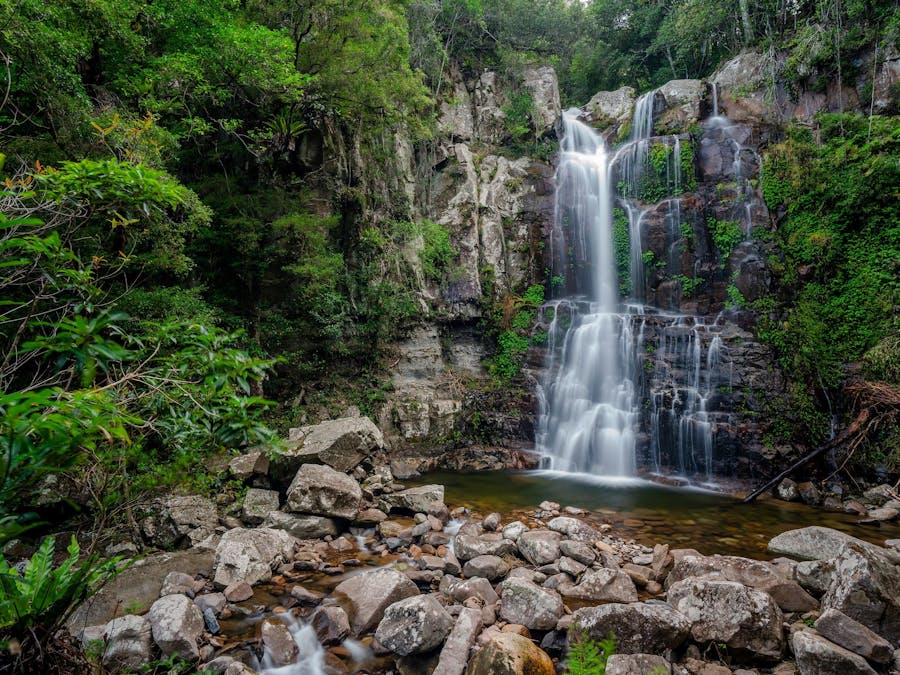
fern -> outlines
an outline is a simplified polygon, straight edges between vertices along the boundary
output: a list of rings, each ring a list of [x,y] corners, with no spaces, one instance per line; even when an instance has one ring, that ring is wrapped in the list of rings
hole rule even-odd
[[[595,640],[588,638],[580,628],[573,624],[569,631],[570,637],[570,645],[566,667],[566,672],[570,675],[601,675],[605,673],[608,658],[614,654],[616,645],[615,638],[612,632],[605,640]]]

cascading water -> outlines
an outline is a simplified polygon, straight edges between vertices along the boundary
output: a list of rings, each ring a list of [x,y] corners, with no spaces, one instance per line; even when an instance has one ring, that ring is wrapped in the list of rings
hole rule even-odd
[[[651,472],[690,475],[709,481],[713,470],[713,425],[721,411],[710,411],[720,388],[730,386],[730,369],[716,320],[708,323],[698,317],[666,314],[644,304],[645,266],[641,243],[642,224],[653,207],[642,199],[650,187],[674,197],[664,200],[666,249],[663,263],[672,275],[695,270],[681,270],[681,238],[682,145],[679,136],[653,137],[657,92],[650,92],[636,101],[630,139],[612,154],[598,133],[578,119],[579,110],[565,112],[558,169],[555,221],[551,241],[555,273],[567,280],[572,297],[547,303],[542,309],[538,321],[547,333],[547,368],[538,392],[537,446],[552,469],[611,477],[635,476],[639,464]],[[630,301],[620,304],[617,253],[621,236],[612,216],[615,205],[627,220]],[[642,406],[648,414],[642,419]]]

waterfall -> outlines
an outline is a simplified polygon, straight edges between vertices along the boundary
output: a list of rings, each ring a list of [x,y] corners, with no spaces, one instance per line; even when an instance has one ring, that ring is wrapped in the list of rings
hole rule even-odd
[[[666,244],[663,261],[674,275],[680,272],[682,166],[682,145],[679,137],[653,137],[656,96],[655,90],[637,99],[629,140],[613,153],[596,131],[579,120],[580,109],[565,112],[556,181],[557,189],[554,223],[550,238],[554,273],[566,279],[576,295],[550,301],[541,310],[538,321],[547,333],[546,373],[538,388],[537,447],[551,469],[613,477],[635,476],[638,470],[683,475],[709,482],[713,471],[715,422],[720,412],[711,409],[719,387],[730,385],[730,367],[716,320],[708,324],[698,317],[667,314],[645,304],[645,261],[642,254],[641,233],[647,214],[664,205]],[[619,264],[628,259],[631,299],[620,303],[615,240],[621,247],[621,225],[613,217],[613,207],[619,207],[627,218],[628,252],[618,251]],[[648,180],[665,181],[662,187],[670,197],[651,206],[641,201]],[[650,167],[650,148],[654,148],[656,166]]]

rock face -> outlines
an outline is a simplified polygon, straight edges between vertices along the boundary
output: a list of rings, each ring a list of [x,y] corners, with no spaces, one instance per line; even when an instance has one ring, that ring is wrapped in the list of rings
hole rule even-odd
[[[127,615],[110,621],[106,626],[104,632],[106,636],[107,644],[102,657],[104,667],[114,672],[136,670],[149,661],[151,657],[151,625],[146,617],[133,615]]]
[[[776,659],[781,656],[784,645],[782,625],[783,615],[775,602],[768,594],[748,588],[735,582],[690,578],[672,584],[667,596],[674,607],[691,622],[691,637],[699,643],[724,643],[730,650],[754,654],[758,657]]]
[[[629,654],[658,653],[679,647],[690,635],[691,625],[687,618],[667,604],[648,604],[642,603],[622,604],[617,603],[579,609],[575,613],[575,622],[589,638],[597,640],[606,639],[612,632],[617,638],[617,652]]]
[[[278,475],[292,476],[302,464],[325,464],[340,472],[350,471],[375,450],[384,448],[384,440],[381,432],[369,417],[347,417],[327,421],[314,425],[290,429],[286,449],[280,451],[273,462],[273,468]]]
[[[440,603],[431,595],[417,595],[396,602],[387,607],[375,633],[376,639],[385,647],[394,653],[406,656],[431,651],[444,642],[454,624],[453,619]]]
[[[524,579],[511,578],[501,583],[501,593],[500,616],[509,623],[523,625],[530,629],[537,630],[549,630],[555,628],[557,622],[563,613],[563,604],[559,594],[554,591],[546,589]]]
[[[550,66],[539,66],[525,69],[523,75],[523,85],[530,95],[532,100],[533,114],[538,133],[543,134],[551,132],[561,115],[560,98],[557,77],[554,69]]]
[[[326,465],[303,464],[297,472],[287,491],[287,499],[286,510],[336,518],[352,519],[358,511],[362,496],[361,488],[353,478]]]
[[[841,647],[814,633],[807,631],[798,631],[792,637],[792,646],[801,675],[847,675],[851,672],[855,675],[874,675],[876,671],[860,656]]]
[[[394,570],[382,569],[357,575],[343,581],[335,589],[335,593],[342,595],[346,598],[348,612],[351,618],[351,628],[353,635],[359,635],[375,628],[383,618],[385,610],[393,603],[419,594],[418,588],[408,577]]]
[[[467,670],[467,675],[555,675],[552,661],[548,655],[528,639],[515,633],[501,632],[493,634],[471,661]]]
[[[190,599],[182,595],[168,595],[156,601],[150,609],[148,616],[152,631],[153,640],[165,657],[172,654],[189,661],[196,661],[199,657],[198,641],[204,630],[204,622],[201,612]]]
[[[226,587],[235,582],[242,581],[253,584],[270,579],[274,567],[292,558],[294,548],[296,541],[294,537],[282,530],[266,528],[249,529],[235,528],[226,532],[222,537],[216,550],[213,582],[220,587]]]

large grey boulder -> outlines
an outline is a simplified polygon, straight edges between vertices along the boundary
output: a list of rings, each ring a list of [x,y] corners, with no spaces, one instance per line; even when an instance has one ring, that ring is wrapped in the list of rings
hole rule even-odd
[[[393,603],[419,594],[416,584],[405,575],[393,569],[380,569],[359,574],[343,581],[334,590],[335,594],[344,596],[351,619],[351,631],[354,636],[373,630],[383,618],[385,610]]]
[[[126,615],[109,621],[104,630],[107,644],[103,654],[102,661],[105,668],[114,672],[137,670],[143,665],[151,660],[151,625],[146,617],[135,615]]]
[[[834,577],[830,587],[822,599],[822,609],[833,608],[862,624],[894,644],[900,643],[900,569],[879,554],[867,548],[852,545],[844,549],[834,560]]]
[[[488,579],[477,577],[465,580],[459,579],[447,573],[440,579],[439,590],[449,596],[457,602],[462,602],[471,597],[476,597],[483,601],[485,605],[493,605],[498,601],[499,597]]]
[[[574,621],[587,637],[596,640],[606,639],[611,633],[615,635],[617,652],[628,654],[658,653],[679,647],[687,638],[690,633],[691,624],[689,620],[670,605],[663,603],[634,603],[625,604],[616,603],[578,609],[574,615]]]
[[[559,516],[548,521],[547,527],[551,530],[559,533],[574,541],[583,543],[592,544],[601,538],[600,533],[586,522],[567,516]]]
[[[452,629],[441,651],[438,663],[431,675],[462,675],[465,670],[470,651],[482,629],[483,623],[481,610],[475,608],[463,607],[460,612]]]
[[[428,652],[442,644],[452,630],[453,618],[436,599],[433,595],[416,595],[396,602],[387,607],[374,635],[379,643],[394,653],[406,656]]]
[[[327,421],[314,425],[290,429],[285,447],[278,450],[272,461],[272,471],[277,477],[288,478],[303,464],[325,464],[341,472],[350,471],[374,451],[384,447],[384,440],[380,430],[368,417],[347,417]]]
[[[492,555],[482,555],[471,559],[464,565],[463,572],[466,577],[482,577],[492,581],[505,576],[509,570],[509,566],[502,558]]]
[[[677,561],[665,581],[669,585],[690,577],[700,577],[737,582],[749,587],[766,592],[774,598],[783,611],[807,611],[817,608],[819,603],[795,582],[785,579],[772,564],[741,557],[715,555],[713,556],[685,556]]]
[[[600,125],[605,126],[615,122],[630,119],[636,98],[636,91],[631,87],[626,86],[614,91],[599,92],[593,96],[584,108],[586,114],[591,121]]]
[[[141,521],[141,529],[147,540],[160,548],[167,549],[195,545],[213,534],[219,523],[215,505],[207,498],[196,495],[172,496],[156,499],[151,505],[149,515]]]
[[[175,655],[189,661],[196,661],[200,658],[198,642],[204,631],[204,620],[198,607],[185,595],[167,595],[156,601],[151,607],[148,616],[154,641],[164,656]]]
[[[886,664],[890,662],[893,656],[893,647],[889,642],[866,627],[837,610],[828,607],[819,617],[814,624],[817,631],[824,637],[838,645],[876,663]]]
[[[888,554],[887,550],[833,529],[819,526],[811,526],[805,528],[790,530],[778,535],[769,541],[768,550],[776,554],[783,555],[802,560],[828,560],[836,557],[851,544],[859,548],[883,555]]]
[[[444,486],[435,484],[411,488],[382,496],[382,500],[389,504],[391,509],[400,509],[410,511],[414,513],[427,513],[430,505],[436,502],[442,503],[444,499]]]
[[[491,636],[471,660],[466,673],[472,675],[556,675],[551,658],[530,640],[516,633],[498,632]]]
[[[661,116],[659,123],[663,130],[671,132],[686,131],[690,125],[698,123],[701,118],[701,105],[705,98],[707,85],[703,81],[694,79],[671,80],[658,89],[665,101],[666,109]]]
[[[499,533],[487,533],[479,535],[474,535],[459,533],[454,538],[454,552],[458,559],[464,562],[483,555],[502,556],[515,552],[517,546],[510,540],[505,538]]]
[[[646,675],[650,673],[657,675],[669,675],[672,671],[671,664],[660,656],[649,654],[614,654],[609,657],[604,675]]]
[[[563,597],[599,602],[636,602],[638,598],[637,590],[631,577],[619,570],[603,568],[597,570],[592,569],[585,572],[577,584],[565,583],[559,585],[558,590]]]
[[[362,497],[361,487],[353,478],[326,465],[303,464],[297,472],[287,491],[286,511],[297,512],[337,518],[352,519],[357,514]]]
[[[338,534],[338,528],[336,523],[333,519],[317,515],[287,513],[280,511],[270,511],[266,516],[261,527],[283,530],[299,539],[319,539],[329,535],[334,536]]]
[[[691,622],[691,634],[694,640],[700,643],[724,643],[730,650],[754,654],[762,658],[778,659],[781,655],[784,647],[782,612],[770,595],[751,589],[737,582],[721,581],[699,578],[688,578],[673,584],[668,591],[668,599],[672,606]]]
[[[801,675],[875,675],[876,671],[860,656],[831,642],[822,636],[809,631],[799,631],[793,634],[791,641],[797,665]]]
[[[245,495],[242,506],[241,518],[246,523],[256,525],[262,523],[265,519],[269,512],[278,510],[279,504],[279,496],[278,491],[255,488],[250,488]]]
[[[517,541],[518,548],[523,557],[533,565],[540,566],[555,562],[560,556],[560,549],[559,545],[562,537],[559,533],[547,530],[530,530],[520,535]]]
[[[268,528],[257,528],[253,529],[235,528],[224,533],[216,549],[213,581],[219,587],[224,588],[236,582],[243,581],[251,585],[271,578],[272,570],[277,566],[292,559],[296,539],[285,531]]]
[[[268,617],[261,622],[260,629],[260,636],[265,650],[264,664],[276,667],[283,667],[292,664],[296,661],[299,651],[298,647],[289,629],[278,617]]]
[[[556,72],[550,65],[526,68],[523,72],[523,86],[531,94],[533,112],[532,117],[537,133],[541,134],[552,130],[561,114],[560,96]]]
[[[557,622],[564,612],[562,600],[556,591],[543,588],[526,579],[518,578],[506,579],[500,586],[501,592],[500,617],[510,623],[523,625],[532,630],[550,630],[556,627]]]

